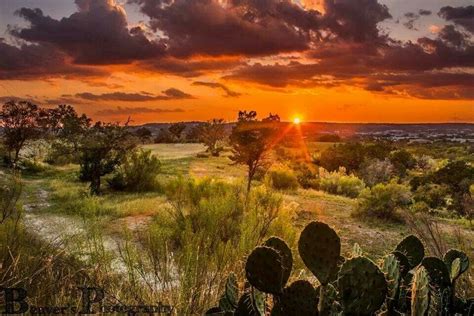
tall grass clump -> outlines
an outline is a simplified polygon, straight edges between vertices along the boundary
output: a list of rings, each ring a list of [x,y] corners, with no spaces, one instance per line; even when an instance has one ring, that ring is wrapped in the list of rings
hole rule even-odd
[[[132,152],[127,156],[122,164],[116,170],[111,179],[108,180],[109,186],[113,189],[121,191],[138,192],[152,191],[158,188],[159,185],[156,178],[161,168],[160,160],[149,150],[140,149]]]
[[[242,271],[242,259],[248,254],[250,250],[272,233],[294,241],[294,234],[286,211],[283,207],[281,196],[266,188],[257,188],[247,196],[243,186],[206,179],[200,180],[179,178],[170,182],[165,189],[170,205],[166,211],[158,213],[146,231],[142,232],[141,239],[145,250],[140,259],[141,263],[132,266],[150,265],[154,280],[158,280],[154,289],[168,299],[180,315],[202,314],[217,297],[224,284],[227,273],[231,271]]]
[[[279,168],[270,170],[266,176],[266,180],[269,185],[273,188],[279,190],[294,190],[298,188],[298,180],[296,176],[293,171],[288,168],[281,167]]]
[[[338,171],[328,172],[323,169],[320,172],[319,189],[328,193],[341,195],[353,198],[357,197],[364,188],[365,186],[364,182],[356,176],[352,174],[347,175],[344,168],[340,168]]]
[[[104,203],[106,198],[102,196],[96,196],[90,195],[86,186],[81,183],[66,181],[62,179],[56,179],[50,182],[50,186],[52,192],[50,200],[51,204],[47,211],[55,213],[59,213],[78,216],[86,218],[101,216],[114,216],[117,212],[116,208]]]

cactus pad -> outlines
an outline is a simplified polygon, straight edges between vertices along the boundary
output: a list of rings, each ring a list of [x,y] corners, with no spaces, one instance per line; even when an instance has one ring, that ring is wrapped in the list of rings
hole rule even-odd
[[[421,264],[426,270],[428,274],[431,284],[442,290],[450,286],[451,284],[450,275],[448,270],[446,266],[442,260],[438,258],[434,257],[427,257],[423,259]]]
[[[306,267],[317,277],[321,284],[326,285],[330,280],[334,272],[337,271],[337,266],[340,256],[340,250],[341,246],[340,239],[336,232],[325,223],[317,222],[312,222],[305,227],[300,236],[298,243],[298,247],[299,253]]]
[[[384,259],[382,266],[382,271],[384,272],[386,279],[388,283],[389,297],[392,299],[396,299],[397,294],[400,283],[400,263],[395,255],[389,253]]]
[[[291,316],[298,316],[302,315],[313,316],[318,316],[317,305],[317,292],[315,288],[311,284],[311,283],[305,280],[299,280],[294,282],[284,289],[279,303],[276,308],[280,308],[280,315]]]
[[[243,294],[239,300],[237,308],[233,316],[265,316],[265,298],[263,293],[255,289],[250,289]]]
[[[426,269],[422,266],[419,266],[415,272],[413,279],[411,291],[411,316],[424,316],[429,308],[430,294],[430,287],[428,273]]]
[[[465,253],[461,251],[454,249],[449,249],[444,256],[444,262],[450,272],[453,271],[453,262],[457,259],[459,259],[459,272],[454,275],[452,279],[455,280],[463,273],[467,271],[469,267],[469,259]]]
[[[291,274],[293,263],[293,259],[291,250],[288,246],[285,241],[277,237],[271,237],[267,239],[263,245],[272,248],[278,252],[281,257],[282,261],[283,272],[282,279],[282,288],[286,284]]]
[[[282,277],[283,273],[282,260],[281,256],[272,248],[263,246],[261,246],[254,249],[247,259],[245,268],[246,272],[246,277],[250,284],[259,290],[266,293],[277,294],[281,293],[282,287]]]
[[[225,286],[224,292],[219,301],[219,307],[224,311],[234,311],[237,307],[239,296],[239,291],[236,277],[234,273],[230,273],[227,279]]]
[[[406,256],[410,264],[410,268],[413,268],[419,264],[423,259],[425,254],[424,247],[421,241],[417,237],[413,235],[409,235],[404,239],[400,242],[395,250],[400,252]]]
[[[400,274],[402,278],[406,276],[410,269],[410,264],[407,257],[402,253],[398,251],[394,251],[390,254],[392,254],[396,257],[399,262],[400,266]]]
[[[350,311],[350,314],[359,315],[371,315],[381,308],[387,294],[387,284],[384,275],[374,263],[365,257],[358,257],[346,261],[342,266],[339,272],[338,285],[341,302],[345,311]]]

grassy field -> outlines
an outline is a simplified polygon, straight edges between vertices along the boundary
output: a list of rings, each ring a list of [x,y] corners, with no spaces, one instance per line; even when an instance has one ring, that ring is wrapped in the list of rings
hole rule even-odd
[[[142,264],[140,257],[133,257],[135,261],[125,260],[123,247],[129,243],[136,245],[136,249],[150,247],[150,242],[159,236],[179,236],[180,240],[188,240],[192,245],[197,235],[185,235],[186,228],[181,228],[175,231],[172,214],[174,203],[164,194],[165,186],[178,178],[189,179],[211,179],[233,184],[238,187],[245,177],[245,168],[233,164],[229,158],[230,152],[226,151],[219,157],[208,157],[198,158],[197,154],[205,152],[201,144],[157,144],[143,146],[161,159],[161,173],[158,177],[161,187],[153,192],[143,193],[111,192],[104,186],[104,193],[99,196],[89,196],[87,185],[77,180],[78,166],[48,167],[47,171],[37,175],[24,175],[24,192],[22,200],[25,211],[25,224],[30,232],[46,243],[68,240],[66,251],[74,252],[76,248],[69,243],[73,236],[83,243],[93,236],[99,235],[111,267],[119,271],[126,271],[129,265],[135,266]],[[361,220],[350,216],[358,200],[313,190],[300,189],[290,191],[282,191],[278,193],[285,214],[280,223],[273,228],[275,233],[288,236],[290,244],[296,254],[295,237],[308,222],[318,220],[328,223],[337,231],[342,241],[342,254],[349,255],[355,243],[359,244],[367,256],[376,260],[392,250],[401,239],[412,232],[407,225],[387,222]],[[461,227],[452,221],[438,219],[440,233],[449,245],[459,245],[459,241],[454,238],[458,233],[462,234],[465,249],[473,259],[474,232],[470,229]],[[243,238],[233,256],[228,253],[229,249],[216,248],[217,253],[224,252],[231,262],[223,261],[225,266],[220,268],[218,262],[210,262],[209,265],[219,267],[219,271],[241,270],[236,272],[242,278],[242,263],[245,255],[254,245]],[[195,313],[186,309],[186,303],[182,303],[183,297],[192,297],[196,292],[183,293],[184,289],[172,292],[167,298],[175,304],[182,304],[183,311]],[[196,286],[194,270],[200,267],[185,265],[188,274],[180,283],[190,282]],[[202,297],[201,308],[211,306],[216,297],[213,289],[211,297]],[[311,152],[333,144],[323,143],[315,143],[308,146]],[[297,258],[295,274],[300,274],[302,269],[301,259]],[[154,248],[153,253],[167,253],[167,248]],[[256,190],[264,189],[265,184],[258,181]],[[185,256],[197,256],[193,249],[187,249],[190,253]],[[196,259],[198,263],[202,260],[216,260],[204,257]],[[250,223],[261,220],[257,218],[247,219]],[[209,223],[210,227],[225,224]],[[163,291],[159,290],[156,295],[163,295]],[[219,275],[218,279],[224,280],[224,276]],[[195,287],[195,291],[206,292]],[[156,235],[151,239],[151,231]],[[208,205],[212,211],[214,205]],[[211,279],[217,277],[206,275]],[[223,285],[219,280],[219,288]]]
[[[41,196],[34,193],[40,190],[48,192],[47,207],[38,208],[35,212],[45,212],[80,217],[95,215],[108,219],[104,222],[104,229],[119,234],[123,224],[133,230],[167,207],[167,200],[161,192],[139,193],[107,193],[98,197],[87,197],[87,185],[78,181],[76,175],[79,167],[71,165],[66,167],[56,168],[42,177],[26,176],[25,203],[32,204],[36,198],[38,204],[44,203]],[[294,225],[299,228],[312,220],[322,220],[335,227],[343,241],[343,248],[346,253],[350,251],[354,243],[358,243],[372,257],[379,257],[394,246],[409,231],[406,225],[363,221],[350,216],[357,200],[318,191],[300,189],[292,192],[283,192],[284,204],[295,211]],[[219,157],[196,158],[196,154],[204,152],[204,147],[199,144],[155,144],[142,146],[162,158],[162,174],[159,178],[163,181],[178,176],[217,179],[237,183],[245,177],[245,167],[234,165],[228,157],[231,153],[225,152]],[[313,143],[307,146],[313,150],[322,146],[331,146],[331,143]],[[474,240],[474,236],[470,229],[465,230],[467,238]],[[457,226],[448,221],[443,221],[445,227]]]

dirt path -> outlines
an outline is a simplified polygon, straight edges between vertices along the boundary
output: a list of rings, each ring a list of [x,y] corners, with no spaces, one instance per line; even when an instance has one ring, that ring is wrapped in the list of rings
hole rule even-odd
[[[51,205],[48,201],[49,197],[49,192],[41,187],[41,181],[30,181],[29,184],[33,186],[34,190],[26,196],[26,202],[23,207],[25,212],[24,217],[24,223],[29,232],[35,235],[42,241],[57,248],[64,249],[67,254],[74,254],[81,260],[88,261],[93,255],[94,251],[103,251],[110,254],[111,260],[110,265],[114,273],[126,276],[129,274],[127,264],[123,258],[121,251],[126,242],[117,236],[107,235],[101,230],[99,234],[95,234],[91,231],[91,227],[84,221],[76,217],[58,214],[54,214],[44,211]],[[153,277],[150,275],[142,275],[143,279],[143,284],[151,284]],[[131,242],[133,247],[140,247],[140,244]]]

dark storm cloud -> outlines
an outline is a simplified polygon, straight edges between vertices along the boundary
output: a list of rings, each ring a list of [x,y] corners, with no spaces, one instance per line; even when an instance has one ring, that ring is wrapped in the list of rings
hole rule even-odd
[[[125,14],[122,8],[107,0],[76,0],[79,11],[68,17],[57,20],[43,14],[40,9],[22,8],[16,13],[30,23],[29,27],[11,30],[11,34],[26,41],[38,43],[48,43],[60,49],[73,57],[75,63],[82,64],[107,64],[120,63],[160,56],[164,51],[164,45],[155,41],[151,41],[145,36],[145,32],[139,27],[134,27],[129,30]]]
[[[169,52],[175,56],[204,55],[216,56],[223,55],[269,55],[292,51],[303,51],[308,49],[312,44],[337,37],[339,39],[359,42],[368,41],[379,42],[383,39],[376,24],[391,17],[387,7],[376,0],[355,1],[351,0],[326,0],[324,4],[325,15],[315,10],[307,10],[289,0],[231,0],[223,4],[216,0],[128,0],[141,6],[141,11],[151,18],[150,25],[153,29],[163,31],[168,38]]]
[[[474,33],[474,6],[470,6],[462,7],[458,7],[446,6],[441,8],[438,14],[445,19],[461,26],[472,33]]]
[[[151,18],[150,24],[153,29],[163,31],[168,38],[169,52],[176,56],[185,56],[201,54],[214,56],[223,55],[265,55],[291,51],[301,51],[307,49],[310,37],[304,27],[310,27],[318,21],[319,13],[315,11],[307,11],[287,1],[271,1],[265,1],[265,9],[258,5],[258,1],[231,1],[226,8],[216,0],[178,0],[174,1],[136,0],[130,0],[130,2],[138,3],[141,7],[142,12]],[[304,21],[297,18],[294,14],[299,14],[303,17]]]
[[[94,113],[97,115],[104,116],[125,115],[142,114],[157,113],[155,114],[166,113],[177,113],[184,112],[184,110],[179,108],[171,109],[154,108],[140,107],[118,107],[114,109],[111,109],[101,110]]]
[[[330,31],[335,34],[340,38],[347,40],[352,40],[357,42],[376,41],[380,41],[380,34],[377,24],[391,17],[387,6],[381,4],[376,0],[362,0],[358,1],[348,0],[325,0],[324,5],[326,13],[324,17],[325,23]]]
[[[216,89],[221,89],[225,92],[225,96],[230,97],[237,97],[241,96],[241,93],[240,93],[233,91],[223,84],[219,83],[212,82],[208,82],[197,81],[192,83],[192,84],[198,86],[204,86]]]
[[[50,45],[47,44],[29,45],[24,44],[18,47],[6,43],[0,39],[0,79],[6,80],[11,79],[37,79],[53,77],[74,77],[103,76],[108,73],[98,68],[88,67],[69,64],[66,60],[67,56]]]
[[[195,97],[182,91],[174,88],[171,88],[164,91],[162,95],[156,95],[145,92],[138,93],[134,93],[116,92],[111,93],[95,94],[87,92],[81,93],[76,94],[75,97],[87,100],[94,101],[114,101],[137,102],[141,102],[159,100],[174,100],[191,99]]]

